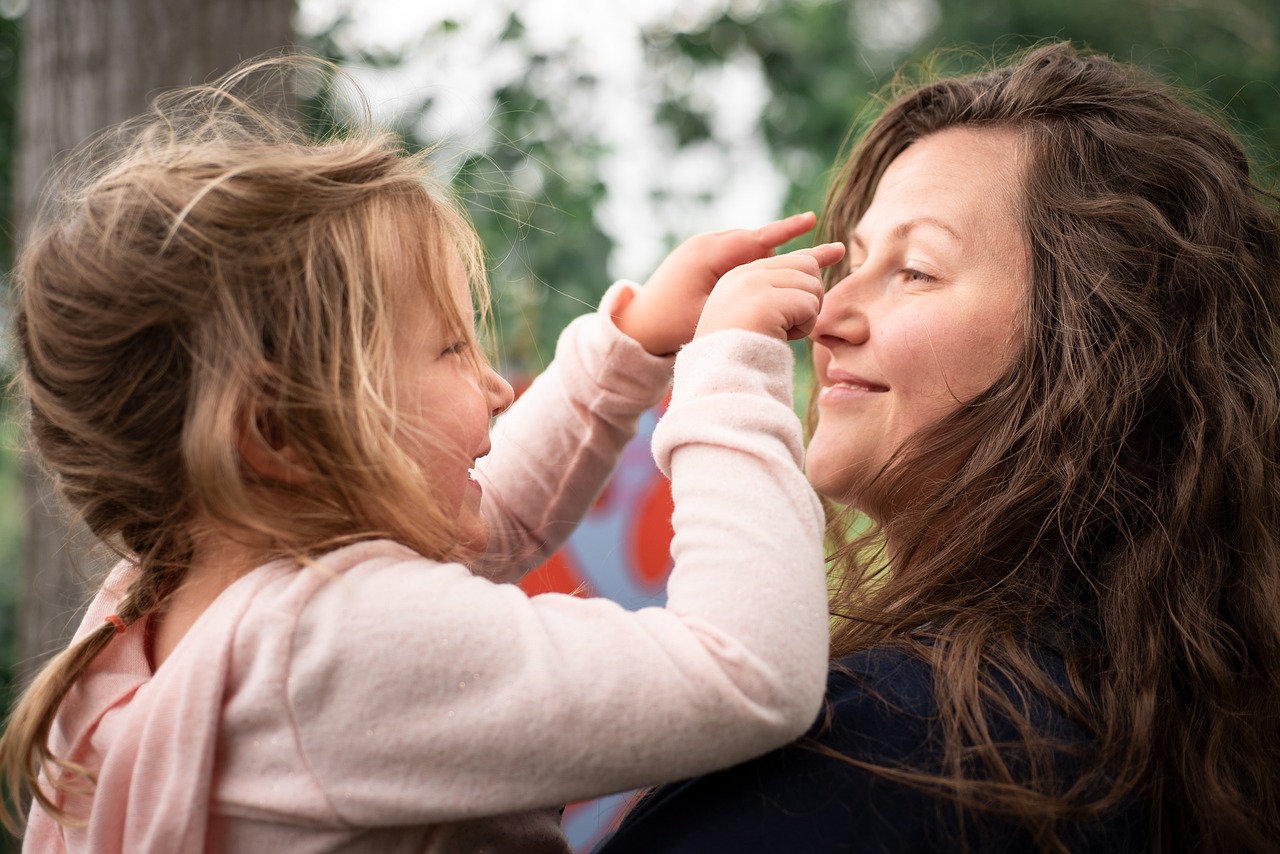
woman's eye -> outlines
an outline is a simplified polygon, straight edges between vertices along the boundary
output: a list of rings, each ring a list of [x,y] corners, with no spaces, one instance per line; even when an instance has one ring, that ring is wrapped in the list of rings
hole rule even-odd
[[[444,357],[448,356],[459,355],[465,351],[467,347],[467,342],[464,340],[458,340],[449,345],[442,351],[441,356]]]
[[[900,271],[900,274],[907,283],[929,283],[937,280],[935,277],[921,271],[910,268],[905,268]]]

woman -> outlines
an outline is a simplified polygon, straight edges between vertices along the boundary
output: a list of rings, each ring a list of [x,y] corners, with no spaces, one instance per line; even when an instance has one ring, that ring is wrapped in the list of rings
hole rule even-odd
[[[825,237],[849,241],[846,263],[834,272],[812,337],[817,388],[806,472],[830,506],[835,615],[827,710],[803,741],[743,766],[654,790],[632,810],[600,852],[1002,850],[1273,850],[1280,833],[1280,343],[1280,229],[1273,197],[1251,183],[1247,158],[1224,125],[1185,104],[1169,87],[1121,64],[1058,44],[1038,47],[996,71],[915,86],[892,101],[854,148],[828,199]],[[873,522],[848,538],[855,509]]]

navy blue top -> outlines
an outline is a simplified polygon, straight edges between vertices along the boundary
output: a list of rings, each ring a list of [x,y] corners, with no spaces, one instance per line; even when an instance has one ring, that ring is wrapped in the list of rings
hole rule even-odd
[[[802,854],[809,852],[912,852],[961,850],[959,823],[954,802],[891,780],[815,749],[812,741],[856,760],[935,771],[940,767],[941,737],[937,724],[931,671],[926,663],[898,648],[875,648],[843,658],[830,671],[827,696],[831,715],[820,714],[808,738],[733,768],[652,789],[595,850],[597,854],[679,854],[683,852],[736,852]],[[1138,810],[1132,808],[1105,821],[1059,827],[1061,838],[1072,851],[1115,852],[1143,850],[1146,833]],[[1037,851],[1030,835],[1016,820],[970,811],[964,817],[965,839],[972,851],[1009,852]],[[1087,746],[1090,735],[1049,703],[1033,701],[1029,716],[1039,731],[1067,742]],[[1065,687],[1067,674],[1060,655],[1037,647],[1034,656],[1050,677]],[[1069,779],[1076,760],[1063,752],[1055,769]],[[993,722],[995,738],[1014,738],[1011,723]]]

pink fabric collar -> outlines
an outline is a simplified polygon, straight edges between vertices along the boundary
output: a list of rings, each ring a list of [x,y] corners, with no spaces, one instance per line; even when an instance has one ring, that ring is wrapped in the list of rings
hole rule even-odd
[[[189,635],[198,635],[201,643],[180,643],[163,666],[153,675],[145,651],[146,622],[141,620],[113,639],[65,701],[51,738],[55,752],[99,771],[90,812],[88,799],[76,796],[61,799],[74,815],[90,817],[87,826],[63,828],[34,808],[24,844],[28,850],[59,852],[74,850],[144,854],[205,849],[209,811],[195,806],[210,801],[221,709],[230,667],[235,628],[260,588],[280,574],[297,570],[291,561],[279,561],[259,568],[237,580],[201,615]],[[88,610],[76,637],[101,625],[136,576],[135,566],[118,564]]]

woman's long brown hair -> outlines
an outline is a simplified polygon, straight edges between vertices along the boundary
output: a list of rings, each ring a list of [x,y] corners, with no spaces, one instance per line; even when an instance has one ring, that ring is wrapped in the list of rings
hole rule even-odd
[[[877,768],[878,773],[949,795],[961,808],[1016,816],[1045,850],[1063,850],[1062,820],[1088,819],[1134,803],[1150,818],[1150,845],[1154,850],[1272,851],[1280,838],[1280,267],[1280,236],[1274,196],[1254,185],[1246,156],[1225,123],[1160,81],[1121,63],[1055,44],[1037,47],[994,71],[906,86],[858,140],[833,186],[824,219],[825,240],[842,240],[861,218],[888,163],[920,137],[956,126],[1013,128],[1022,140],[1020,218],[1031,261],[1025,342],[1016,361],[989,390],[913,438],[878,476],[877,490],[900,512],[847,539],[847,516],[833,512],[835,656],[886,643],[902,644],[931,663],[945,747],[943,769]],[[1040,693],[1094,736],[1076,778],[1055,777],[1056,744],[1028,719],[1028,702],[996,687],[1004,675]],[[1033,661],[1027,639],[1047,637],[1065,652],[1071,690],[1056,686]],[[993,743],[989,727],[997,717],[1013,721],[1021,736],[1014,745]],[[915,471],[937,472],[943,460],[953,475],[920,488]]]

